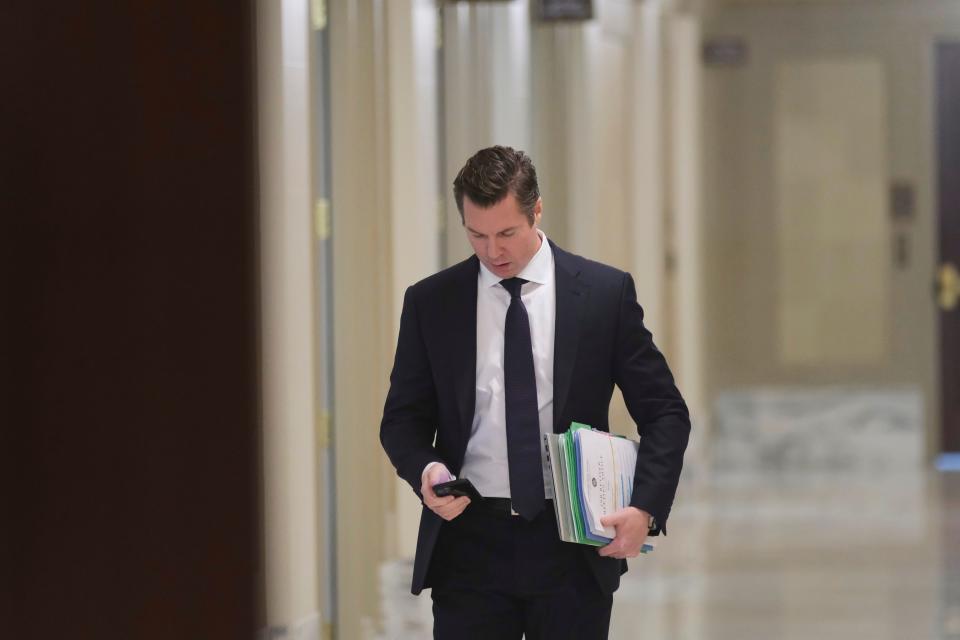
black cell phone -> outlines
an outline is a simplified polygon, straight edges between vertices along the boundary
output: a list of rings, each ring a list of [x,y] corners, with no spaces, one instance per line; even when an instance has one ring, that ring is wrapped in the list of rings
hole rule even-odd
[[[442,497],[447,496],[453,496],[455,497],[466,496],[470,498],[472,502],[478,502],[483,499],[477,490],[467,478],[460,478],[455,480],[439,483],[433,486],[434,493],[438,496]]]

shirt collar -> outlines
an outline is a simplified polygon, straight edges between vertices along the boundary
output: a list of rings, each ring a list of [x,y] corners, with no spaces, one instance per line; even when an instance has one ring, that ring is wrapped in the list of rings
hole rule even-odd
[[[517,276],[531,282],[541,284],[548,284],[553,278],[553,255],[547,238],[541,229],[536,229],[541,240],[541,246],[527,265]],[[480,267],[480,275],[482,286],[491,287],[500,284],[501,278],[493,273],[481,262]]]

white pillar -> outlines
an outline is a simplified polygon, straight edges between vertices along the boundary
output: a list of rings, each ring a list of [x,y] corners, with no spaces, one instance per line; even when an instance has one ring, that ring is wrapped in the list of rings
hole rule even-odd
[[[567,175],[571,177],[568,183],[569,215],[566,223],[571,250],[594,259],[605,260],[598,252],[600,236],[595,217],[599,168],[595,161],[595,151],[594,122],[596,95],[596,57],[600,35],[600,25],[588,24],[566,34],[568,42],[564,55],[568,63],[569,77],[565,99],[569,116],[568,122],[570,141],[567,158]]]
[[[701,146],[702,142],[701,107],[702,71],[700,57],[701,30],[699,17],[689,14],[681,14],[670,17],[671,88],[670,95],[672,117],[670,129],[672,141],[671,166],[671,201],[674,207],[677,257],[675,321],[677,325],[676,354],[676,372],[679,385],[690,409],[697,433],[691,441],[690,459],[695,459],[701,455],[709,437],[709,410],[705,374],[705,356],[704,293],[701,189]]]
[[[387,18],[387,0],[337,0],[329,4],[331,108],[331,160],[334,372],[333,431],[336,478],[337,594],[336,632],[340,638],[363,638],[376,633],[380,616],[379,570],[394,532],[386,520],[396,497],[395,474],[382,451],[378,431],[396,339],[393,296],[394,282],[391,129]]]
[[[267,626],[286,629],[289,637],[316,637],[319,614],[315,418],[314,326],[311,203],[308,33],[310,28],[307,2],[303,0],[257,3],[260,177],[261,339],[263,412],[264,536]]]
[[[663,168],[665,147],[664,122],[662,111],[664,85],[661,70],[664,63],[662,35],[663,16],[660,0],[648,0],[634,7],[631,54],[632,72],[631,95],[632,197],[632,261],[631,272],[636,283],[638,298],[644,307],[646,324],[662,347],[666,333],[664,305],[666,239],[664,226],[665,208],[664,187],[667,174]]]
[[[440,266],[439,235],[442,195],[439,183],[437,102],[438,98],[438,76],[439,14],[434,0],[392,0],[387,6],[389,108],[392,244],[393,335],[398,334],[400,313],[406,287],[438,270]],[[421,503],[405,481],[396,478],[396,501],[387,523],[394,522],[396,535],[386,538],[388,557],[412,557],[415,549]]]

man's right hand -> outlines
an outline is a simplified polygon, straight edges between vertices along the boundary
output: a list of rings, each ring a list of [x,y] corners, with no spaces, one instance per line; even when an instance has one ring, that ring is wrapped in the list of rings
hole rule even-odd
[[[452,475],[443,463],[437,463],[426,469],[422,475],[421,492],[424,504],[443,519],[449,521],[459,516],[470,503],[470,498],[463,496],[458,497],[450,496],[439,497],[433,492],[433,486],[452,479]]]

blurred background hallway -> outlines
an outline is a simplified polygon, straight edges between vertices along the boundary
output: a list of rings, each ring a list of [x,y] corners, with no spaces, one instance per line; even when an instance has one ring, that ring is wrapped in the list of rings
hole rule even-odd
[[[480,147],[501,143],[529,151],[540,177],[546,234],[564,248],[632,272],[646,319],[691,409],[693,432],[669,533],[652,556],[634,561],[615,600],[611,638],[960,638],[960,67],[960,2],[952,0],[256,0],[236,3],[170,1],[119,6],[4,6],[0,156],[2,327],[0,613],[14,638],[152,638],[365,639],[429,637],[430,599],[408,595],[420,502],[394,474],[379,444],[378,431],[405,286],[470,255],[449,185],[464,160]],[[616,392],[609,425],[626,436],[637,432]]]

